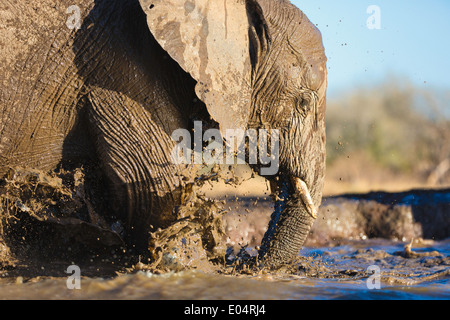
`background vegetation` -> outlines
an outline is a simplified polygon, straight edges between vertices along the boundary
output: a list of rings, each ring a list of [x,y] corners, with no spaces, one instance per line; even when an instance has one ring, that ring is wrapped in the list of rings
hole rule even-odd
[[[327,176],[326,193],[353,192],[363,192],[375,189],[392,190],[408,189],[418,187],[440,187],[450,185],[450,90],[420,89],[402,79],[393,77],[373,87],[358,88],[335,99],[329,98],[327,108]]]

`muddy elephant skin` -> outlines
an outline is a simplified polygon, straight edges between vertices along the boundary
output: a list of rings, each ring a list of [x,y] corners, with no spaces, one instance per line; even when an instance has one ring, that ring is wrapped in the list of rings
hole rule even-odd
[[[2,55],[2,85],[0,89],[0,177],[10,168],[24,167],[48,170],[99,162],[110,186],[116,215],[129,221],[136,243],[143,242],[149,224],[164,226],[170,218],[171,206],[178,201],[175,190],[180,184],[176,166],[171,163],[168,156],[173,147],[170,136],[174,129],[189,127],[188,118],[197,107],[195,103],[194,82],[158,45],[147,28],[143,11],[137,1],[77,1],[81,22],[80,29],[68,27],[70,15],[65,12],[74,3],[69,1],[58,2],[42,1],[38,4],[29,5],[24,1],[15,4],[3,1],[2,38],[7,44]]]
[[[261,254],[268,266],[276,267],[293,259],[303,243],[315,218],[321,201],[325,166],[325,149],[326,59],[320,33],[301,11],[286,0],[209,1],[205,0],[130,0],[100,0],[60,1],[56,4],[48,0],[37,2],[0,0],[1,75],[0,94],[0,178],[11,168],[28,167],[46,171],[99,164],[108,186],[113,213],[127,222],[129,241],[145,247],[150,229],[169,225],[174,219],[173,208],[180,203],[183,166],[174,164],[169,156],[175,145],[170,136],[177,128],[192,129],[193,121],[199,120],[217,126],[223,134],[226,129],[278,129],[280,133],[280,164],[278,174],[268,177],[278,203],[262,245]]]

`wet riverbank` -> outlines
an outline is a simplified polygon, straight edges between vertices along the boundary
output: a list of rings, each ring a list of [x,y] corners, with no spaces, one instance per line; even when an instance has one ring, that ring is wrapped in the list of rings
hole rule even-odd
[[[315,246],[336,245],[345,240],[364,240],[374,238],[379,238],[402,241],[409,241],[415,238],[442,240],[450,237],[450,188],[437,190],[414,190],[396,193],[376,192],[361,194],[353,194],[325,197],[319,210],[318,218],[314,224],[304,246]],[[227,207],[231,213],[224,217],[226,231],[229,237],[227,241],[230,245],[247,244],[254,246],[259,244],[264,234],[273,209],[273,205],[269,198],[250,197],[246,198],[233,198],[234,202]]]

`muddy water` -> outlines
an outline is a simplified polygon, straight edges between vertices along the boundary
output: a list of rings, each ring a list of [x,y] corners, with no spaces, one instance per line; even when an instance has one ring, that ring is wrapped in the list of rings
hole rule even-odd
[[[131,260],[123,246],[120,221],[102,219],[102,207],[91,200],[97,198],[86,191],[95,189],[80,170],[52,175],[26,170],[15,170],[0,187],[0,259],[0,299],[225,299],[229,300],[264,299],[450,299],[450,270],[449,207],[450,191],[425,193],[407,193],[407,201],[394,201],[376,194],[374,199],[332,199],[326,200],[304,248],[293,265],[277,272],[269,272],[251,263],[265,230],[274,205],[266,197],[268,189],[257,198],[235,196],[233,202],[229,199],[213,200],[200,194],[198,188],[216,176],[206,176],[189,185],[183,194],[184,203],[178,210],[178,219],[168,228],[152,233],[149,249],[151,257],[142,263],[133,256]],[[72,270],[71,277],[65,272],[69,265],[80,266],[80,289],[69,289],[77,283]],[[218,204],[223,204],[227,212],[222,226],[222,213]],[[410,243],[411,238],[432,238],[436,240],[416,240]],[[394,195],[404,200],[405,194]],[[92,248],[92,253],[87,253],[86,248]],[[245,250],[237,251],[246,244]]]
[[[29,279],[5,276],[0,281],[0,299],[194,299],[223,299],[232,300],[255,299],[388,299],[450,299],[450,240],[436,242],[428,241],[413,244],[412,250],[404,249],[407,243],[377,239],[362,241],[350,241],[334,247],[306,247],[300,253],[299,260],[293,269],[276,274],[261,274],[245,275],[241,274],[227,275],[217,272],[184,271],[159,274],[141,271],[106,278],[96,277],[84,277],[81,269],[80,289],[67,289],[67,277],[36,277]],[[379,275],[367,268],[380,271]]]

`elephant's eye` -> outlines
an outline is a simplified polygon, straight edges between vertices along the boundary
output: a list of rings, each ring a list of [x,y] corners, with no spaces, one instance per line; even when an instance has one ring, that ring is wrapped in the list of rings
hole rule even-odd
[[[297,111],[298,112],[305,117],[308,115],[311,109],[310,100],[308,99],[309,98],[304,96],[300,96],[296,98],[295,99],[294,103]]]
[[[318,96],[317,92],[306,88],[302,88],[298,94],[298,96],[296,100],[296,108],[297,110],[302,116],[306,118],[309,114],[313,114],[314,119],[315,123],[317,121],[318,111],[317,106],[318,108]]]

